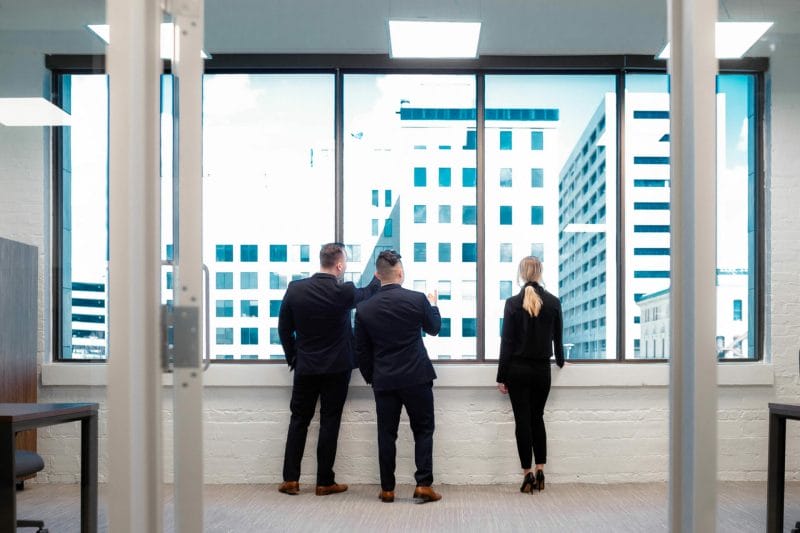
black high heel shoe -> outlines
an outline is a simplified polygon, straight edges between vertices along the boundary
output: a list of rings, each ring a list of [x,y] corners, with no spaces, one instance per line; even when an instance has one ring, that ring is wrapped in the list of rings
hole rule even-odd
[[[535,482],[534,487],[540,492],[544,490],[545,482],[545,478],[543,470],[536,470]]]
[[[520,488],[520,492],[525,493],[532,493],[536,482],[535,481],[533,473],[530,472],[524,476],[523,482]]]

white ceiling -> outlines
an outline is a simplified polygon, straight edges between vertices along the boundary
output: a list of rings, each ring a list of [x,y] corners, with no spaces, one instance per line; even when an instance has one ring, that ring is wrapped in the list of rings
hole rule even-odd
[[[479,20],[483,22],[479,51],[483,55],[622,54],[655,54],[665,45],[667,0],[206,0],[206,50],[212,53],[388,53],[387,19],[392,18]],[[0,0],[0,53],[22,43],[43,45],[52,53],[96,53],[102,51],[101,43],[84,28],[87,23],[105,23],[105,0]],[[772,20],[777,24],[749,55],[767,55],[783,36],[800,34],[800,0],[720,0],[719,20]]]

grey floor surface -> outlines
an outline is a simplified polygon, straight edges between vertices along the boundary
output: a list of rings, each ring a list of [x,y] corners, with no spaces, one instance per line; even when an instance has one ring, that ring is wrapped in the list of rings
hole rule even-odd
[[[302,495],[292,497],[278,493],[275,485],[208,485],[205,489],[205,532],[335,532],[452,531],[511,532],[522,531],[551,532],[646,532],[667,530],[667,485],[659,483],[601,485],[575,484],[549,484],[544,492],[531,495],[518,493],[518,487],[508,485],[486,486],[437,486],[444,498],[439,502],[421,505],[415,504],[411,498],[413,486],[399,486],[395,503],[385,504],[377,499],[378,486],[374,485],[355,485],[346,493],[323,497],[314,496],[312,487],[304,486]],[[17,493],[18,518],[43,518],[51,533],[79,532],[79,488],[75,485],[29,484],[24,491]],[[766,486],[764,482],[722,482],[719,487],[718,532],[756,532],[765,530]],[[786,532],[800,517],[800,483],[786,483]],[[165,489],[164,531],[171,531],[173,525],[172,488],[168,485]],[[100,531],[108,531],[105,501],[106,488],[100,487]]]

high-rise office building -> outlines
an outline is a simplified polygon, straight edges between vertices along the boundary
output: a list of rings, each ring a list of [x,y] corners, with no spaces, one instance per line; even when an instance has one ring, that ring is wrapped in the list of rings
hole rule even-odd
[[[613,358],[608,349],[608,336],[613,335],[616,297],[616,241],[610,237],[616,233],[615,110],[614,95],[605,95],[560,172],[559,198],[559,285],[564,315],[564,341],[574,358]],[[669,96],[663,93],[627,93],[626,98],[625,206],[625,275],[624,279],[626,346],[628,356],[648,358],[669,356],[670,210]],[[747,356],[747,315],[748,289],[747,246],[733,242],[719,242],[717,264],[719,350],[729,356]],[[736,207],[745,204],[741,196],[747,194],[747,173],[725,170],[718,181],[718,219],[720,226],[729,229],[721,238],[739,238],[747,233],[747,218],[736,212]],[[718,129],[725,132],[724,94],[718,96]],[[718,167],[726,170],[725,143],[718,143]]]
[[[616,187],[616,120],[614,95],[607,94],[603,98],[565,162],[559,176],[559,213],[558,232],[559,258],[558,263],[559,285],[564,323],[564,341],[568,357],[581,358],[606,358],[608,345],[607,332],[613,330],[613,313],[608,313],[608,309],[613,309],[615,300],[614,241],[608,237],[614,234]]]
[[[405,170],[406,176],[398,197],[407,216],[401,216],[400,245],[407,258],[405,263],[409,288],[428,292],[438,290],[444,328],[439,337],[427,341],[432,357],[471,359],[477,352],[477,226],[478,222],[475,109],[416,108],[404,107],[399,111],[403,127],[414,139]],[[486,323],[487,357],[496,357],[504,300],[517,291],[517,264],[523,256],[534,254],[545,260],[556,257],[556,246],[545,237],[555,228],[556,210],[548,207],[555,204],[556,193],[554,152],[559,114],[558,109],[490,108],[486,110],[485,224],[486,228]]]

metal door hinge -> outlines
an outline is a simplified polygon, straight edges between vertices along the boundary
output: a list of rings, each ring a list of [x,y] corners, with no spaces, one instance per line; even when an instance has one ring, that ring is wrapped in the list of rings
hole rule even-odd
[[[200,355],[199,344],[200,313],[198,307],[192,306],[171,306],[161,305],[161,320],[162,348],[161,352],[162,372],[172,372],[174,368],[198,368]]]

